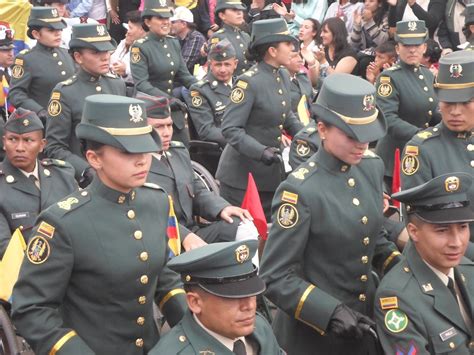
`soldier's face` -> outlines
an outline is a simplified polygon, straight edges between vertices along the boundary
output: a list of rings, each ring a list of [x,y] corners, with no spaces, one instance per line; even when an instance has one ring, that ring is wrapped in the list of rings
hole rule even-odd
[[[449,130],[457,132],[461,132],[470,131],[474,130],[474,97],[470,101],[462,103],[458,103],[440,102],[439,105],[442,116],[443,122]]]
[[[246,336],[250,334],[254,331],[256,308],[256,296],[236,299],[225,298],[213,295],[204,291],[192,292],[187,293],[187,299],[190,310],[195,314],[205,327],[223,336],[233,339],[242,336]]]
[[[279,42],[276,47],[271,47],[267,50],[267,54],[264,59],[268,62],[267,59],[271,59],[271,63],[270,61],[269,64],[276,66],[289,66],[291,58],[294,53],[294,44],[291,42]]]
[[[74,57],[77,63],[86,71],[91,74],[96,76],[105,74],[109,72],[110,58],[110,52],[106,51],[97,51],[89,48],[85,48],[78,52],[74,52]]]
[[[125,37],[126,43],[127,45],[131,45],[136,40],[141,38],[145,36],[146,32],[142,28],[141,24],[134,23],[130,21],[128,23],[128,29]]]
[[[218,15],[224,23],[228,25],[237,27],[241,25],[244,21],[243,11],[242,10],[234,9],[226,9],[222,11],[221,11]]]
[[[171,117],[163,119],[159,119],[153,118],[148,117],[147,119],[148,125],[152,126],[155,131],[157,132],[160,137],[162,145],[162,150],[166,152],[169,148],[171,140],[173,133],[173,122]]]
[[[450,268],[458,265],[466,250],[469,240],[470,232],[468,223],[436,224],[418,222],[407,224],[407,230],[420,256],[433,267],[447,274]]]
[[[38,154],[43,151],[46,141],[43,137],[43,133],[41,131],[37,131],[21,134],[14,133],[6,131],[3,139],[4,149],[6,153],[6,156],[13,166],[27,172],[32,172],[35,167]]]
[[[145,23],[149,28],[149,30],[158,36],[165,36],[169,34],[171,29],[170,23],[171,25],[171,23],[169,18],[162,18],[155,16],[150,17],[152,18],[146,19],[145,18]]]
[[[327,126],[322,122],[318,122],[318,130],[323,143],[324,149],[335,157],[349,165],[357,165],[362,160],[364,152],[367,150],[369,143],[358,142],[358,141],[348,136],[340,129],[334,126]]]
[[[114,147],[105,145],[97,151],[87,150],[86,157],[89,163],[96,171],[101,181],[107,186],[120,192],[128,193],[134,188],[141,186],[145,183],[151,164],[151,153],[130,153],[122,151]]]
[[[295,75],[294,74],[299,72],[303,64],[304,64],[303,59],[300,54],[300,52],[292,52],[290,55],[290,61],[288,65],[286,66],[291,75]]]
[[[218,80],[225,83],[229,82],[237,66],[238,61],[235,57],[227,60],[222,61],[210,60],[210,68],[212,73],[216,78]]]
[[[0,66],[6,68],[6,67],[10,67],[13,63],[14,59],[14,54],[13,49],[8,49],[4,50],[0,49]]]
[[[61,38],[62,30],[56,30],[49,28],[42,27],[39,31],[33,30],[32,32],[33,36],[37,41],[45,46],[50,47],[59,47],[61,44]]]
[[[424,43],[420,45],[404,45],[401,43],[397,43],[396,50],[400,60],[404,62],[409,65],[418,65],[421,61],[426,50],[426,44]]]

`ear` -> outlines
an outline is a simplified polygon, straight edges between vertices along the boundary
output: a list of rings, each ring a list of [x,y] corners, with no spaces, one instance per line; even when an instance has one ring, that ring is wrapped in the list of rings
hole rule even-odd
[[[74,61],[80,65],[81,65],[83,61],[82,60],[82,54],[78,51],[74,51],[73,54]]]
[[[267,51],[268,54],[273,58],[275,58],[277,53],[277,48],[275,47],[269,47]]]
[[[418,237],[419,229],[415,224],[410,222],[410,223],[407,224],[406,228],[408,233],[410,237],[414,243],[418,242],[419,238]]]
[[[201,313],[202,309],[202,299],[200,294],[196,292],[186,292],[186,298],[188,306],[192,313],[198,315]]]
[[[397,44],[395,45],[395,49],[398,57],[399,54],[399,44]]]
[[[325,122],[318,121],[317,124],[317,129],[319,133],[320,136],[325,136],[327,132],[327,126],[323,123]]]
[[[99,170],[102,168],[102,160],[100,156],[95,151],[91,150],[87,150],[85,154],[85,156],[88,162],[94,170],[98,171]]]
[[[47,143],[46,139],[44,138],[42,138],[41,141],[40,152],[44,152],[43,151]]]
[[[32,34],[35,40],[39,40],[40,36],[40,32],[37,30],[32,30],[31,34]]]

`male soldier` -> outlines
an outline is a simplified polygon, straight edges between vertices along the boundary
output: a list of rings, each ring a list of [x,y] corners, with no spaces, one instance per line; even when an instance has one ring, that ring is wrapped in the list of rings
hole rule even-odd
[[[5,132],[3,138],[4,148],[6,152],[6,158],[0,165],[0,260],[15,229],[20,228],[27,242],[37,216],[43,210],[78,188],[74,178],[74,170],[69,164],[59,160],[52,159],[38,160],[38,155],[43,149],[46,143],[43,137],[43,124],[34,112],[18,108],[4,125]]]
[[[153,156],[150,171],[147,180],[162,187],[174,198],[176,215],[180,224],[180,233],[185,250],[204,244],[197,238],[196,234],[208,243],[239,240],[243,237],[257,239],[258,233],[251,220],[252,218],[248,211],[235,206],[231,206],[226,200],[212,192],[207,190],[200,180],[194,176],[189,153],[181,142],[171,141],[173,130],[168,100],[164,98],[158,98],[142,95],[136,97],[146,102],[148,122],[157,132],[160,136],[163,150]],[[200,228],[193,218],[195,214],[209,221],[217,221]]]
[[[0,83],[6,82],[9,83],[11,76],[11,65],[13,64],[14,56],[13,32],[10,28],[8,23],[4,22],[0,22]],[[6,119],[7,115],[8,105],[5,105],[6,99],[4,97],[4,101],[0,103],[0,136],[3,136],[3,124]],[[0,163],[4,157],[4,153],[3,144],[0,139]]]
[[[469,205],[468,191],[472,183],[472,175],[460,172],[454,172],[441,175],[419,186],[394,194],[394,198],[406,204],[407,210],[407,228],[412,241],[405,251],[406,260],[395,266],[382,280],[376,294],[375,311],[378,333],[386,354],[472,354],[474,347],[472,328],[472,306],[474,302],[474,264],[463,256],[469,241],[469,222],[474,221],[474,214]]]
[[[242,355],[248,354],[275,355],[285,354],[278,344],[270,326],[263,317],[256,312],[256,296],[264,292],[265,284],[257,275],[257,269],[250,260],[257,250],[257,243],[254,239],[249,241],[219,243],[205,246],[185,253],[171,260],[167,265],[173,270],[179,272],[185,285],[186,299],[190,310],[176,326],[150,351],[149,355],[197,354]]]
[[[73,26],[72,38],[69,45],[74,59],[80,68],[76,75],[56,86],[51,94],[51,98],[48,107],[48,123],[46,129],[47,146],[45,150],[48,157],[66,160],[75,168],[76,177],[77,181],[89,166],[82,156],[79,142],[75,133],[75,128],[80,121],[83,111],[84,99],[88,96],[94,94],[106,94],[125,95],[125,83],[115,75],[109,73],[110,51],[115,50],[115,42],[107,32],[106,26],[93,24],[80,24]]]
[[[239,28],[244,22],[244,10],[246,10],[245,6],[240,1],[230,0],[218,0],[215,10],[215,15],[216,23],[223,27],[212,35],[209,41],[211,45],[219,42],[224,39],[228,39],[236,51],[236,57],[238,61],[236,72],[237,76],[242,74],[254,64],[250,62],[245,57],[250,41],[250,36]]]
[[[311,120],[310,123],[297,133],[293,138],[290,146],[289,159],[289,163],[293,170],[294,169],[310,157],[317,152],[321,144],[321,140],[317,131],[317,124],[315,120]]]
[[[39,118],[45,123],[47,116],[46,108],[52,91],[55,85],[73,75],[75,70],[73,61],[65,49],[60,48],[62,30],[67,26],[60,16],[55,8],[32,7],[28,23],[28,36],[38,42],[32,50],[24,50],[16,57],[14,66],[12,70],[12,78],[10,86],[9,101],[16,107],[21,107],[36,112]]]
[[[387,185],[391,187],[391,179],[393,172],[394,153],[397,147],[401,151],[408,140],[420,130],[427,127],[431,122],[438,121],[437,100],[433,90],[433,75],[429,69],[419,65],[426,47],[427,31],[424,21],[402,21],[397,23],[397,32],[395,36],[397,52],[399,56],[399,63],[382,72],[377,79],[377,102],[386,117],[388,125],[387,135],[377,142],[376,151],[385,163],[385,180]]]
[[[439,101],[442,122],[435,127],[430,128],[415,135],[405,147],[401,164],[403,190],[420,185],[436,176],[455,171],[461,171],[472,175],[474,164],[474,56],[472,51],[458,51],[441,57],[435,88]],[[474,259],[474,244],[470,243],[466,256]],[[469,200],[474,201],[474,185],[468,191]],[[471,234],[474,238],[473,230],[471,226]]]
[[[200,139],[207,141],[217,142],[222,149],[225,146],[226,142],[220,128],[225,109],[230,100],[230,95],[232,88],[232,77],[238,63],[235,50],[229,41],[226,39],[210,46],[208,56],[209,70],[206,76],[201,80],[190,87],[190,95],[185,97],[194,126]]]

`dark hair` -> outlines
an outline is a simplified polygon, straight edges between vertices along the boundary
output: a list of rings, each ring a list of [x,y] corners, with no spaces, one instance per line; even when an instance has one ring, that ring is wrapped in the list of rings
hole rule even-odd
[[[145,24],[145,20],[151,20],[153,16],[151,15],[145,15],[147,16],[143,16],[142,19],[143,23],[142,21],[142,28],[147,32],[151,31],[150,30],[150,28]]]
[[[337,53],[344,49],[348,44],[348,33],[344,21],[338,17],[332,17],[327,19],[322,23],[320,33],[327,25],[327,29],[332,33],[333,38],[333,42],[335,49],[335,53]]]
[[[429,63],[433,64],[438,62],[441,56],[442,50],[437,42],[432,39],[427,39],[426,43],[427,45],[426,52],[422,55],[426,58],[428,58]]]
[[[80,139],[80,146],[82,154],[85,156],[86,152],[89,150],[91,150],[95,152],[99,151],[105,144],[93,141],[92,140]]]
[[[373,19],[376,25],[379,26],[382,22],[383,21],[384,17],[388,12],[388,4],[386,0],[378,0],[378,4],[382,6],[380,6],[379,5],[376,11],[373,15]]]
[[[267,43],[259,45],[250,49],[246,52],[245,56],[248,61],[252,61],[259,62],[263,61],[265,55],[270,47],[277,47],[280,42],[274,42],[270,43]]]
[[[314,37],[313,35],[313,40],[317,43],[319,44],[320,42],[319,33],[320,35],[321,26],[320,22],[317,20],[313,18],[307,18],[303,21],[310,21],[312,24],[313,30],[315,33]]]
[[[135,24],[143,24],[143,20],[141,17],[141,11],[137,10],[133,10],[126,13],[126,15],[127,21],[131,22]]]
[[[471,32],[470,27],[470,25],[473,25],[474,23],[470,23],[472,24],[465,24],[467,25],[463,26],[462,31],[467,41],[470,41],[470,39],[474,34],[474,32]]]
[[[375,52],[378,53],[383,54],[387,54],[393,57],[395,57],[397,56],[395,44],[393,41],[387,41],[379,45],[375,48]]]

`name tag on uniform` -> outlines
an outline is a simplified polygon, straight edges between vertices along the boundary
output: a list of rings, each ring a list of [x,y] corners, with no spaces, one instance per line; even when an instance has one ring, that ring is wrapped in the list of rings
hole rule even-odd
[[[16,213],[12,213],[11,216],[12,220],[24,218],[28,218],[30,216],[29,212],[20,212]]]
[[[440,337],[442,341],[445,341],[457,335],[457,330],[453,327],[452,327],[447,330],[446,330],[439,334]]]

